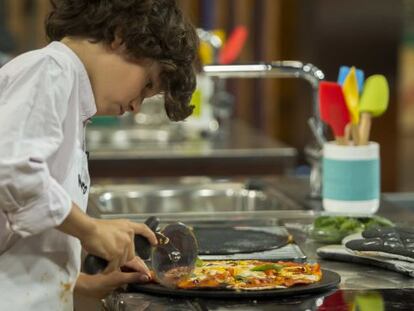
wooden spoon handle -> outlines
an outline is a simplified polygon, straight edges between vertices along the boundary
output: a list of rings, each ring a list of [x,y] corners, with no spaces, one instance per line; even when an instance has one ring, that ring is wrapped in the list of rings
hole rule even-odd
[[[360,126],[359,130],[360,138],[359,145],[367,145],[369,141],[370,132],[371,124],[371,114],[367,112],[363,112],[361,115],[360,120]]]
[[[360,139],[358,124],[352,124],[351,127],[352,137],[354,144],[354,145],[358,145],[360,140]]]

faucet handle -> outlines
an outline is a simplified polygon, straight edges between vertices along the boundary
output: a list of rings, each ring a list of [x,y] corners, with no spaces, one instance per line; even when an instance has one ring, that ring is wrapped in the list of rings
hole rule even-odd
[[[322,180],[322,148],[321,148],[314,144],[305,146],[305,155],[307,159],[310,164],[311,169],[309,179],[310,177],[310,192],[309,194],[312,199],[321,199],[322,195],[322,185],[323,187]]]
[[[308,124],[314,137],[320,148],[324,147],[323,146],[326,141],[325,137],[323,135],[323,129],[320,125],[318,126],[317,122],[315,117],[310,117],[308,120]]]

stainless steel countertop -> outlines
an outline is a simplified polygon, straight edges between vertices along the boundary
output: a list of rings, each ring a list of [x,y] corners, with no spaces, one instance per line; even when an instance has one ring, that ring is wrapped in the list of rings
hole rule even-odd
[[[317,256],[316,249],[324,245],[309,238],[305,232],[300,230],[289,229],[289,231],[294,237],[295,241],[302,249],[308,257],[308,260],[314,260],[319,262],[323,268],[333,270],[341,275],[340,289],[375,289],[398,288],[414,288],[414,278],[395,272],[371,266],[366,265],[327,260],[322,259]],[[308,187],[308,182],[306,178],[301,179],[285,177],[278,177],[273,180],[274,185],[284,193],[307,209],[310,209],[317,214],[324,211],[320,200],[310,200],[307,195]],[[393,205],[383,199],[377,214],[388,218],[397,224],[406,225],[410,225],[414,224],[414,211],[413,211]],[[292,227],[292,224],[310,223],[311,219],[299,214],[296,219],[293,211],[291,218],[281,221],[286,225]]]
[[[109,143],[95,144],[88,144],[91,176],[99,177],[155,176],[161,176],[160,170],[164,176],[189,175],[203,175],[264,174],[281,174],[294,167],[298,150],[279,141],[270,138],[256,130],[248,126],[243,121],[233,120],[227,130],[202,137],[200,135],[173,142],[143,142],[139,144],[129,144],[123,147]],[[98,127],[86,129],[88,130],[100,131]],[[107,128],[102,128],[101,131],[111,131]]]
[[[307,195],[308,191],[308,181],[306,178],[278,177],[265,177],[262,179],[271,184],[303,207],[303,210],[293,210],[267,211],[256,215],[252,213],[252,218],[270,218],[277,219],[279,223],[285,225],[293,236],[295,241],[302,249],[307,256],[309,261],[316,261],[320,263],[323,268],[337,272],[341,277],[340,289],[346,291],[350,291],[395,289],[402,290],[406,289],[408,293],[412,293],[412,289],[414,289],[414,279],[399,273],[371,266],[359,264],[327,260],[319,258],[316,253],[317,248],[324,245],[315,241],[308,237],[306,227],[313,222],[314,218],[323,212],[320,200],[310,200]],[[414,215],[413,211],[393,205],[383,200],[380,207],[378,214],[386,217],[398,224],[409,225],[414,223]],[[136,293],[127,294],[129,302],[136,298],[136,301],[148,300],[148,295]],[[123,299],[127,296],[117,295],[118,299]],[[170,299],[171,303],[174,304],[174,299]],[[252,303],[247,301],[245,306]],[[159,298],[151,297],[152,300]],[[192,221],[189,217],[188,221]]]
[[[279,157],[295,157],[297,153],[296,149],[276,140],[272,139],[261,133],[257,130],[250,127],[240,120],[235,120],[231,122],[228,131],[219,132],[208,135],[205,137],[195,136],[181,141],[169,142],[144,142],[123,148],[118,147],[109,143],[95,146],[90,149],[90,160],[117,159],[121,160],[134,158],[138,159],[149,158],[165,159],[178,158],[187,158],[198,157],[203,158],[226,157],[248,157],[257,156],[264,157],[268,156]],[[101,131],[106,131],[109,129],[103,127]],[[100,130],[96,126],[93,130]]]

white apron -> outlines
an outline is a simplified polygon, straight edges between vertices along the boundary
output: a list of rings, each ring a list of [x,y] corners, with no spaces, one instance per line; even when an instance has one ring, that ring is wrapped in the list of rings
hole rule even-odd
[[[0,295],[0,310],[21,311],[31,310],[38,311],[73,310],[73,289],[80,270],[80,258],[81,248],[80,241],[55,229],[50,229],[40,234],[19,240],[7,251],[0,256],[0,283],[2,287]],[[68,171],[68,175],[62,185],[72,199],[82,210],[86,211],[90,182],[87,161],[87,157],[78,139],[72,166]]]

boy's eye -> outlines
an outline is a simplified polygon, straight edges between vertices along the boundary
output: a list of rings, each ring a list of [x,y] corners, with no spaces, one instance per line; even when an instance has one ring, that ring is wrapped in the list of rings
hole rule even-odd
[[[153,83],[152,80],[149,80],[146,85],[145,88],[150,89],[150,91],[153,87]]]

